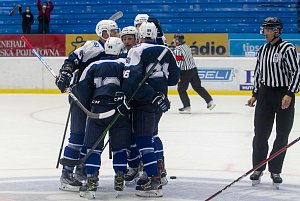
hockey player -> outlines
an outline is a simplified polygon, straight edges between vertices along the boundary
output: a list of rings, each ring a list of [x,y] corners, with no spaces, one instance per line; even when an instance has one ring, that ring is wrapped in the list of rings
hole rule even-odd
[[[168,45],[165,37],[163,33],[163,32],[162,28],[158,19],[152,17],[148,17],[150,16],[146,14],[139,14],[135,17],[134,21],[134,25],[138,30],[140,26],[143,22],[153,22],[155,25],[157,29],[157,35],[156,40],[157,44],[166,45],[166,46]]]
[[[164,155],[163,143],[158,135],[158,126],[154,131],[153,137],[155,152],[156,153],[158,162],[159,170],[161,174],[161,181],[162,185],[166,185],[168,182],[167,177],[167,173],[165,168]],[[148,17],[150,16],[146,14],[139,14],[135,17],[134,22],[134,26],[138,29],[143,22],[153,22],[155,25],[157,29],[157,36],[155,40],[156,44],[163,45],[167,46],[167,43],[165,38],[163,34],[162,28],[159,21],[155,18]],[[139,167],[134,167],[136,168],[129,168],[128,172],[125,177],[126,180],[129,181],[135,178],[138,174]],[[135,150],[131,148],[131,158],[130,160],[137,160],[138,156]],[[162,114],[163,113],[159,110],[155,111],[157,112],[156,117],[157,125],[161,118]],[[132,164],[137,164],[137,162],[133,161]]]
[[[131,26],[126,26],[128,27],[124,27],[121,32],[120,35],[121,38],[125,48],[123,52],[127,54],[130,49],[137,44],[138,40],[138,32],[136,28],[137,27]]]
[[[118,26],[115,21],[109,20],[101,20],[96,26],[96,33],[99,37],[99,41],[88,41],[81,47],[72,52],[69,56],[64,62],[59,72],[56,82],[57,87],[64,93],[70,85],[71,80],[76,71],[76,75],[74,79],[74,83],[76,83],[85,68],[91,63],[98,60],[105,55],[104,48],[104,44],[106,40],[109,36],[118,36]],[[71,109],[70,136],[68,144],[65,148],[63,157],[70,159],[77,159],[83,157],[85,154],[86,150],[83,146],[84,134],[85,133],[86,117],[85,113],[75,104],[71,104]],[[85,180],[84,167],[80,166],[77,167],[75,173],[76,179],[73,174],[74,168],[75,167],[63,166],[62,175],[60,180],[61,184],[59,188],[62,190],[74,191],[78,191],[81,184],[79,181]]]
[[[154,71],[142,86],[139,91],[135,96],[131,104],[133,116],[133,133],[135,137],[138,149],[141,154],[141,159],[144,166],[144,170],[147,174],[147,178],[142,178],[137,182],[136,191],[137,196],[150,197],[162,197],[162,187],[158,170],[157,159],[154,150],[153,136],[158,123],[157,118],[157,110],[165,112],[170,108],[170,104],[167,98],[168,85],[171,86],[177,84],[179,77],[179,69],[177,66],[173,53],[168,49],[167,53],[156,67]],[[133,92],[145,75],[148,69],[156,60],[161,53],[166,47],[162,45],[158,45],[154,42],[157,36],[157,31],[155,23],[143,22],[139,28],[140,39],[142,43],[134,47],[129,50],[127,59],[128,63],[125,67],[123,85],[122,87],[127,96],[131,96]]]
[[[115,172],[115,178],[114,187],[116,191],[122,191],[124,183],[124,175],[126,171],[127,161],[127,150],[130,145],[131,125],[129,118],[129,106],[126,104],[123,93],[121,93],[121,85],[123,77],[123,70],[125,63],[125,58],[118,58],[124,46],[120,38],[114,37],[107,38],[105,45],[105,53],[107,56],[98,61],[91,63],[84,71],[85,78],[80,80],[78,84],[73,87],[73,90],[81,102],[87,102],[91,104],[91,111],[97,113],[105,112],[116,108],[121,115],[121,116],[113,126],[109,129],[110,141],[110,145],[112,146],[113,158],[113,168]],[[87,176],[87,180],[86,184],[80,188],[80,196],[90,198],[95,198],[97,187],[99,171],[101,164],[101,155],[103,147],[103,140],[87,159],[85,162]],[[87,149],[89,151],[103,132],[109,125],[112,121],[114,117],[112,116],[105,119],[87,119],[86,132],[84,140],[84,145]],[[123,110],[118,106],[123,104],[127,107]]]
[[[135,142],[134,135],[133,137],[132,135],[130,148],[128,150],[127,157],[128,168],[125,175],[124,176],[125,181],[127,186],[134,184],[139,175],[139,170],[138,168],[140,164],[140,155]],[[137,45],[138,39],[138,32],[135,26],[127,26],[122,29],[120,36],[123,42],[125,49],[123,52],[122,57],[126,58],[129,50],[136,45]]]

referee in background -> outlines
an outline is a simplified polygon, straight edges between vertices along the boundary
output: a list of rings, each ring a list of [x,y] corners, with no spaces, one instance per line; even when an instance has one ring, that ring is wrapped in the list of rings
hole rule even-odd
[[[184,39],[184,35],[180,34],[175,34],[173,40],[176,46],[174,52],[176,58],[177,64],[180,69],[180,79],[178,83],[178,92],[181,100],[183,104],[183,108],[179,108],[179,113],[191,113],[191,107],[190,100],[188,96],[187,91],[190,82],[193,89],[204,99],[207,104],[207,108],[211,110],[216,106],[211,96],[204,87],[202,87],[200,78],[199,78],[197,69],[190,47],[185,43]]]
[[[281,20],[275,17],[268,17],[262,22],[261,31],[264,35],[267,43],[260,47],[257,57],[257,62],[254,73],[254,84],[253,95],[248,101],[247,105],[253,108],[256,101],[256,105],[254,119],[254,132],[252,162],[254,167],[266,159],[268,154],[268,140],[272,131],[273,124],[275,118],[276,124],[276,138],[273,145],[273,148],[270,154],[271,155],[287,145],[289,134],[293,125],[294,117],[295,93],[299,92],[300,78],[300,74],[299,59],[297,55],[296,48],[290,43],[283,40],[279,37],[282,32],[283,26]],[[276,188],[282,183],[281,173],[286,151],[284,151],[268,163],[268,170]],[[257,169],[250,177],[253,185],[260,183],[260,178],[267,164]]]

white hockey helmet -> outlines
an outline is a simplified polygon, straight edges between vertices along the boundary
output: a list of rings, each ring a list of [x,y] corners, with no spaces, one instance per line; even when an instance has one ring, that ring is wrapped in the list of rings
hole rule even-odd
[[[106,41],[104,45],[105,51],[106,54],[109,55],[121,55],[119,54],[123,51],[124,47],[123,43],[121,39],[117,37],[109,37]]]
[[[137,27],[131,26],[126,26],[128,27],[124,27],[121,32],[120,36],[122,39],[122,36],[127,35],[134,35],[136,39],[138,36],[138,32],[136,28]]]
[[[143,22],[147,22],[149,17],[147,14],[139,14],[135,17],[134,22],[134,26],[136,27],[138,25],[142,24]]]
[[[157,29],[154,23],[152,22],[143,22],[139,28],[139,34],[140,38],[150,38],[154,40],[156,39],[157,35]]]
[[[102,38],[102,35],[103,31],[106,31],[110,37],[110,34],[112,30],[116,30],[118,33],[118,26],[116,22],[112,20],[101,20],[101,22],[100,20],[96,26],[96,29],[95,30],[97,35],[101,38]]]

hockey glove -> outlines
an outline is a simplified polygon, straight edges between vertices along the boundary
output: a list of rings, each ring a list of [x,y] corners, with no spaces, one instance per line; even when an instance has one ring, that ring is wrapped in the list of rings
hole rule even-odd
[[[128,115],[131,108],[130,107],[127,101],[127,99],[126,95],[122,92],[117,92],[115,93],[114,102],[116,103],[117,107],[116,109],[120,115],[124,116]]]
[[[66,90],[70,85],[71,80],[73,75],[71,71],[70,70],[66,68],[67,69],[60,69],[58,77],[57,77],[55,82],[57,86],[63,94]]]
[[[151,17],[149,17],[148,20],[148,22],[153,22],[155,25],[157,29],[157,37],[160,38],[163,36],[163,33],[161,25],[158,19]]]
[[[170,103],[168,99],[163,93],[159,92],[157,94],[152,101],[152,104],[158,106],[160,110],[164,113],[168,111],[170,108]]]

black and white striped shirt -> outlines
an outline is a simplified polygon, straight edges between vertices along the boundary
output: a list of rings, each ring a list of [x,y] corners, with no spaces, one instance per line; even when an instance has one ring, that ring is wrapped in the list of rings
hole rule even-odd
[[[297,54],[296,49],[290,42],[284,41],[280,38],[280,40],[274,44],[267,43],[260,48],[258,52],[257,61],[254,73],[254,83],[253,96],[257,96],[258,91],[261,84],[270,87],[288,87],[288,93],[293,94],[297,93],[299,91],[300,81],[300,72],[299,59]]]
[[[194,59],[192,55],[191,48],[187,45],[184,43],[180,45],[175,47],[174,52],[174,54],[176,58],[177,64],[181,70],[189,70],[197,67],[196,66]]]

